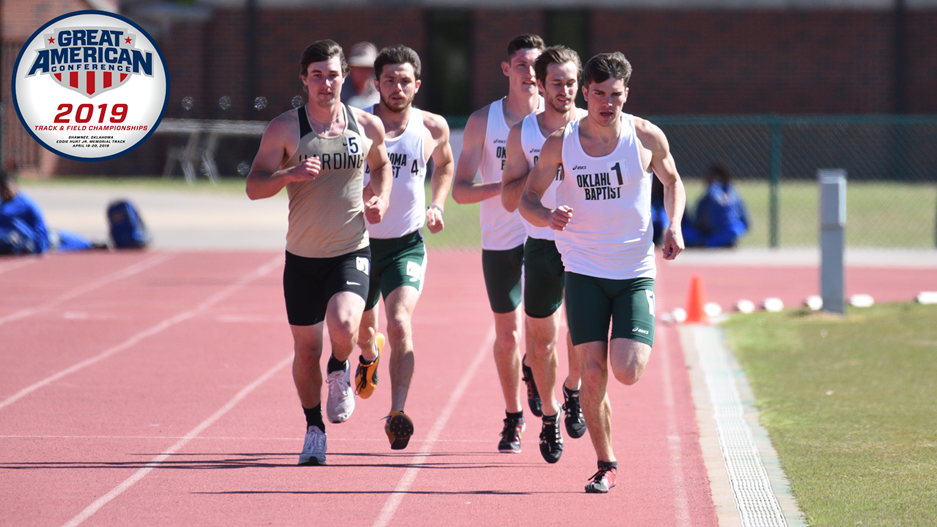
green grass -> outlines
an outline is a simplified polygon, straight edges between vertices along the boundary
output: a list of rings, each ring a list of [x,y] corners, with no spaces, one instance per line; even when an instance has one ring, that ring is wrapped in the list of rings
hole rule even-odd
[[[937,243],[937,184],[909,184],[874,182],[847,182],[847,205],[846,244],[851,247],[911,248],[934,248]],[[818,245],[819,233],[819,186],[817,182],[783,182],[779,188],[779,242],[781,247],[814,247]],[[765,247],[769,246],[770,190],[767,182],[738,181],[737,186],[749,210],[750,230],[740,241],[740,247]],[[685,180],[689,209],[694,209],[697,201],[704,191],[705,184],[699,179]]]
[[[733,316],[723,327],[753,389],[762,424],[767,429],[796,498],[811,525],[825,526],[858,525],[934,525],[937,520],[937,326],[937,305],[893,304],[849,310],[845,318],[794,311]]]
[[[937,184],[915,184],[851,182],[847,184],[847,219],[846,234],[848,247],[915,248],[934,248],[937,240]],[[784,182],[779,191],[780,218],[779,235],[781,248],[816,247],[818,243],[818,184],[811,182]],[[216,186],[200,177],[193,186],[181,178],[166,180],[159,178],[92,178],[60,177],[47,180],[21,180],[22,187],[50,185],[90,185],[150,189],[154,191],[235,194],[244,194],[244,180],[240,178],[221,178]],[[447,227],[439,235],[431,235],[425,230],[427,244],[434,248],[480,248],[480,230],[478,218],[478,204],[457,205],[450,196],[447,200],[444,219]],[[767,247],[769,243],[769,185],[765,182],[740,181],[736,184],[748,207],[751,220],[750,232],[741,239],[740,247]],[[689,205],[691,209],[704,191],[704,183],[698,179],[685,180]]]
[[[423,233],[427,247],[434,249],[481,249],[481,229],[479,219],[480,203],[461,205],[453,200],[450,193],[445,202],[444,222],[445,228],[440,233],[432,234],[424,226]],[[426,186],[426,202],[430,204],[431,198],[430,186]]]

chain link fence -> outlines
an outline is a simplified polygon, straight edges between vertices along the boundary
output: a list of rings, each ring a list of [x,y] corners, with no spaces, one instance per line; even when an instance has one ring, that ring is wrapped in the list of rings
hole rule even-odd
[[[854,248],[937,248],[937,117],[860,116],[814,117],[748,116],[742,117],[650,117],[667,134],[677,166],[687,188],[688,208],[691,212],[705,190],[704,174],[709,164],[718,161],[729,167],[750,213],[750,231],[738,242],[740,247],[762,248],[767,247],[801,248],[818,246],[818,169],[839,168],[847,170],[847,246]],[[479,248],[478,205],[459,205],[450,201],[446,208],[446,236],[427,235],[427,241],[432,247]],[[453,135],[453,151],[458,156],[464,119],[450,119]]]

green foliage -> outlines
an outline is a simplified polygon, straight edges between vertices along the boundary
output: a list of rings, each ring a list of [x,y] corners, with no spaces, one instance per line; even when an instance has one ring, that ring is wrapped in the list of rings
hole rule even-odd
[[[763,425],[767,428],[798,502],[811,525],[933,525],[937,514],[937,398],[937,305],[888,304],[865,309],[850,308],[845,318],[794,311],[733,316],[725,325],[731,344],[753,389]]]

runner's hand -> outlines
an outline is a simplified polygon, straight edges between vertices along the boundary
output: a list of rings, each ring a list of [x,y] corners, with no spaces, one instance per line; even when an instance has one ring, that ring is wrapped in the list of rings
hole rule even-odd
[[[387,202],[379,196],[374,195],[366,201],[364,205],[367,221],[372,224],[380,223],[387,208]]]
[[[679,253],[683,251],[685,247],[682,235],[682,231],[678,228],[674,228],[672,226],[665,231],[662,253],[665,260],[674,260]]]
[[[317,177],[321,169],[321,162],[318,156],[308,158],[304,161],[289,169],[284,175],[290,182],[314,181]]]
[[[566,206],[560,206],[553,210],[551,217],[550,226],[553,230],[561,231],[566,229],[565,228],[573,216],[573,208]]]
[[[441,211],[434,207],[428,207],[426,214],[426,225],[432,234],[436,234],[444,229],[444,223],[442,213]]]

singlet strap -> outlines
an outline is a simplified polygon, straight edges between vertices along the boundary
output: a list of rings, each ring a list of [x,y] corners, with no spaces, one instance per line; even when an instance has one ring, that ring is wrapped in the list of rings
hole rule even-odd
[[[298,112],[299,124],[299,137],[301,138],[312,132],[312,129],[309,122],[306,113],[305,105],[297,110]]]
[[[359,127],[356,119],[350,108],[347,104],[344,104],[346,115],[346,128],[351,131],[359,135],[362,135],[359,129]]]

